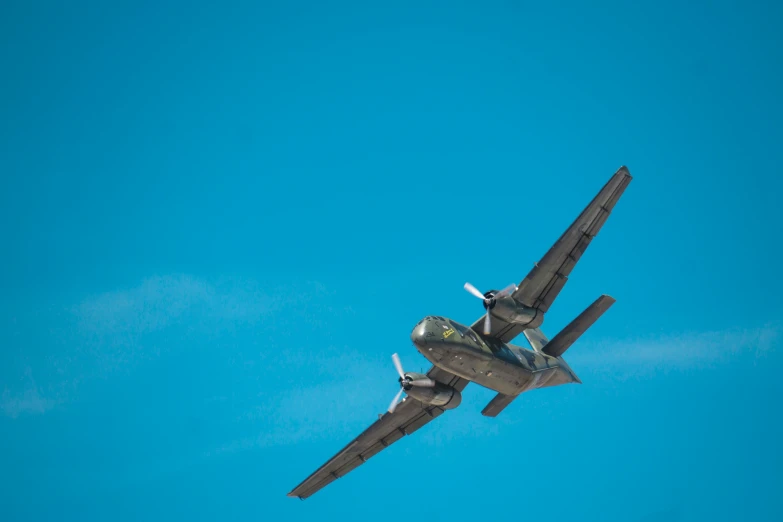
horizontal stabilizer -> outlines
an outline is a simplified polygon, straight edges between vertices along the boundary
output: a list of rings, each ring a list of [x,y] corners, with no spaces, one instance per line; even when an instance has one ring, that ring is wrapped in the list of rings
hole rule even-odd
[[[494,397],[482,411],[482,415],[490,417],[495,417],[513,401],[518,396],[506,395],[499,393]]]
[[[561,331],[548,343],[543,347],[542,352],[550,356],[559,357],[582,335],[595,323],[597,319],[611,307],[615,303],[615,299],[607,295],[602,295]]]

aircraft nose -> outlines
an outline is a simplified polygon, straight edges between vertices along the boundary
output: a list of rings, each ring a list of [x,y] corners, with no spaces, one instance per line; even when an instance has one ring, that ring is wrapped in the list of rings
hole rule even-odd
[[[417,346],[421,346],[426,343],[426,326],[427,320],[423,320],[418,324],[414,328],[411,333],[411,339],[413,343]]]

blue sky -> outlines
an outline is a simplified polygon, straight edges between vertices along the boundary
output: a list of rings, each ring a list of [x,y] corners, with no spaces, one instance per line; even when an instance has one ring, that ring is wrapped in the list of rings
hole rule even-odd
[[[406,513],[429,520],[781,520],[781,466],[781,284],[777,274],[783,218],[781,207],[783,8],[778,2],[676,2],[530,3],[295,3],[87,3],[5,2],[0,9],[0,154],[2,158],[0,316],[0,514],[2,520],[397,520]],[[461,285],[495,288],[519,281],[622,163],[635,178],[548,315],[543,328],[551,337],[602,292],[619,301],[566,355],[585,384],[535,391],[520,398],[494,420],[479,415],[494,393],[471,384],[460,406],[303,503],[284,495],[374,420],[398,390],[390,355],[398,351],[407,369],[427,368],[408,340],[411,328],[424,314],[446,315],[468,325],[484,311]]]

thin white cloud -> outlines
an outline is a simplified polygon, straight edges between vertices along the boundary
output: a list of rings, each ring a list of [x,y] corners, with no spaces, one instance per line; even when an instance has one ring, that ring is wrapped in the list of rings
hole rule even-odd
[[[212,337],[241,325],[252,325],[264,320],[275,310],[286,302],[285,292],[260,288],[258,282],[242,279],[228,279],[210,282],[187,275],[176,274],[145,279],[139,286],[89,297],[71,310],[77,321],[79,334],[89,339],[83,349],[99,361],[104,373],[142,358],[160,356],[159,348],[145,346],[144,336],[176,326],[185,327],[180,335],[193,335],[201,338]]]
[[[53,408],[58,402],[53,400],[47,399],[41,396],[37,388],[31,388],[26,390],[20,394],[12,394],[10,390],[6,387],[0,400],[0,409],[7,417],[16,418],[21,414],[41,414]]]
[[[160,330],[176,322],[189,313],[197,313],[215,320],[256,321],[272,310],[277,300],[258,289],[257,285],[248,281],[232,281],[214,284],[186,275],[170,275],[146,279],[135,288],[104,293],[84,300],[72,310],[78,319],[80,326],[86,331],[104,334],[132,333],[137,335]]]
[[[343,351],[331,361],[310,361],[313,367],[325,365],[329,368],[346,368],[350,360],[350,370],[345,377],[322,384],[289,390],[273,395],[259,395],[260,403],[255,407],[242,413],[237,419],[239,423],[256,427],[258,434],[233,440],[205,454],[207,456],[268,447],[294,444],[302,440],[310,440],[322,438],[347,437],[346,443],[359,432],[350,436],[350,430],[346,431],[346,423],[367,427],[377,419],[376,415],[383,412],[398,389],[393,368],[382,367],[367,360],[360,353]],[[342,418],[342,422],[334,421]]]
[[[46,324],[47,318],[54,319],[58,314],[36,314],[43,322],[41,328],[53,332],[50,353],[34,364],[36,372],[57,376],[55,381],[47,382],[44,389],[20,379],[16,385],[6,384],[0,397],[0,413],[16,419],[21,413],[40,414],[67,400],[82,381],[98,376],[106,376],[118,368],[128,368],[141,359],[160,356],[158,343],[148,343],[146,336],[176,326],[183,326],[183,335],[210,336],[241,325],[251,325],[264,320],[288,299],[284,290],[262,288],[255,280],[227,279],[208,281],[187,275],[169,275],[148,278],[135,287],[89,296],[74,306],[67,307],[69,320],[55,327]],[[19,360],[28,360],[21,346]],[[321,285],[315,292],[325,291]]]
[[[25,371],[25,385],[24,390],[14,393],[7,386],[0,397],[0,410],[5,415],[12,418],[16,418],[24,414],[41,414],[51,409],[59,403],[59,400],[52,399],[43,397],[39,388],[32,376],[31,369],[27,368]]]
[[[577,372],[579,367],[600,371],[604,370],[613,372],[620,376],[649,374],[658,371],[693,369],[711,366],[729,361],[738,357],[750,357],[761,359],[773,351],[780,334],[780,325],[773,324],[757,328],[736,329],[709,332],[673,334],[656,337],[590,342],[581,343],[566,354],[566,359]]]

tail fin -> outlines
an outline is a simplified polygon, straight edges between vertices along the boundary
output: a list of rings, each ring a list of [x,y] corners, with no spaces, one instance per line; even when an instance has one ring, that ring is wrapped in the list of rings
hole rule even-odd
[[[586,332],[589,327],[615,303],[615,299],[607,295],[602,295],[562,330],[550,341],[542,346],[541,352],[554,357],[559,357],[582,335]],[[528,338],[533,346],[533,341]],[[527,337],[527,331],[525,333]]]
[[[537,352],[542,352],[543,348],[549,341],[548,339],[538,327],[537,328],[527,329],[524,330],[523,333],[527,339],[532,348]]]
[[[547,338],[539,328],[525,329],[523,333],[534,350],[554,357],[559,357],[582,335],[586,332],[589,327],[615,303],[615,299],[607,295],[602,295],[562,330],[550,341]],[[495,417],[517,397],[498,393],[482,411],[482,416]],[[560,364],[571,376],[574,382],[581,383],[581,381],[562,358]]]

